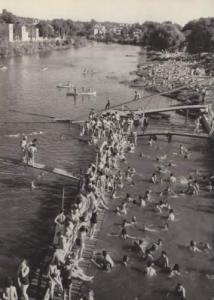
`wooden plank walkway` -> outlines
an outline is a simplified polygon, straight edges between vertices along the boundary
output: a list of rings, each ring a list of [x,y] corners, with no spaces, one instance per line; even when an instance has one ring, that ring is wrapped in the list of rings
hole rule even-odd
[[[139,132],[138,137],[146,136],[150,136],[154,135],[159,136],[157,135],[174,136],[180,136],[193,138],[210,139],[210,136],[206,134],[203,133],[199,134],[190,133],[184,132],[176,132],[165,130],[161,131],[153,130],[149,130],[151,131],[147,131],[144,133],[140,133]]]
[[[105,210],[103,210],[99,212],[98,217],[98,222],[97,222],[94,234],[92,238],[88,237],[86,238],[85,243],[85,247],[82,255],[83,259],[84,260],[80,261],[79,265],[87,275],[88,275],[89,268],[91,264],[91,260],[96,246],[100,231],[102,227],[105,215]],[[81,295],[81,291],[82,287],[85,283],[78,279],[74,279],[73,281],[71,295],[71,299],[73,300],[79,300],[79,296]],[[61,299],[53,299],[56,300],[63,300]],[[66,299],[69,300],[71,300],[70,299]]]
[[[39,300],[43,299],[47,286],[48,286],[47,267],[50,261],[51,261],[51,257],[46,256],[44,260],[41,264],[42,268],[37,268],[34,273],[31,280],[30,290],[32,295],[29,300]],[[85,241],[85,246],[82,257],[84,259],[80,261],[79,266],[83,269],[84,273],[88,275],[89,268],[97,242],[98,238],[104,219],[105,214],[105,210],[101,210],[98,215],[97,223],[95,229],[94,235],[91,238],[88,236]],[[81,290],[84,282],[78,279],[73,279],[72,283],[71,298],[73,300],[79,300],[79,295],[81,295]],[[64,299],[62,295],[55,295],[53,300],[71,300],[69,299]],[[74,252],[75,254],[75,247]]]
[[[198,109],[196,110],[203,109],[207,109],[208,106],[206,105],[180,105],[178,106],[174,106],[166,107],[155,109],[147,109],[139,111],[136,111],[136,114],[140,114],[144,113],[149,114],[162,112],[175,111],[182,110],[186,110],[190,109],[193,110]]]
[[[134,112],[135,115],[150,114],[160,113],[167,112],[183,110],[202,110],[202,112],[208,108],[208,105],[181,105],[177,106],[162,107],[154,109],[132,110],[127,110],[111,109],[102,111],[103,116],[104,115],[108,113],[113,113],[117,112],[122,117],[127,117],[125,116],[130,115],[131,112]],[[72,120],[68,118],[70,117],[65,118],[61,117],[63,118],[55,118],[54,120],[57,122],[69,122],[72,124],[78,124],[83,123],[86,121],[84,120]]]
[[[26,164],[17,159],[5,157],[0,157],[0,161],[11,163],[13,164],[22,166],[32,168],[41,170],[47,172],[62,176],[73,179],[79,181],[80,179],[69,172],[65,170],[58,168],[52,167],[39,163],[30,164]]]

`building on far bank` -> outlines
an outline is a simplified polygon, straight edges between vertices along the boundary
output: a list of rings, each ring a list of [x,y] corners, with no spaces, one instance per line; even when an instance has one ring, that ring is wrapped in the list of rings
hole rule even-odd
[[[94,29],[94,36],[105,36],[106,32],[106,27],[104,25],[100,24],[95,24]]]
[[[14,39],[13,24],[1,23],[0,24],[0,42],[13,42]]]
[[[18,23],[14,24],[0,23],[0,41],[9,42],[13,42],[17,41],[24,42],[29,42],[38,41],[40,40],[39,35],[39,31],[34,24],[23,25]]]

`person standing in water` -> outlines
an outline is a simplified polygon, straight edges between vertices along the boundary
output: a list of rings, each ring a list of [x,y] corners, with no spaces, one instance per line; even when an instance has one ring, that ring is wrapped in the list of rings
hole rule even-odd
[[[33,141],[32,142],[28,144],[27,151],[27,163],[33,166],[34,166],[35,158],[35,152],[37,152],[37,148],[36,145],[37,139],[33,139]]]
[[[110,108],[111,103],[110,102],[110,98],[108,96],[108,100],[107,103],[105,107],[105,110],[109,110]]]
[[[22,155],[22,162],[25,163],[27,162],[27,136],[23,136],[22,140],[21,140],[20,144]]]
[[[23,299],[25,300],[29,300],[28,293],[27,295],[27,290],[29,286],[30,283],[29,278],[30,268],[29,268],[26,260],[24,259],[21,263],[18,269],[17,278],[18,284],[20,288],[22,295]]]

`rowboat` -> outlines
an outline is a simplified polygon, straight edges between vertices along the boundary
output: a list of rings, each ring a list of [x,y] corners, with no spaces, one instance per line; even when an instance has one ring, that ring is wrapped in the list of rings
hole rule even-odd
[[[65,84],[59,83],[61,84],[59,84],[55,87],[60,88],[72,88],[73,86],[71,83],[67,84],[69,83]]]
[[[96,91],[92,91],[90,92],[91,91],[86,92],[88,91],[84,92],[78,92],[70,91],[72,92],[67,92],[66,95],[69,96],[96,96]]]

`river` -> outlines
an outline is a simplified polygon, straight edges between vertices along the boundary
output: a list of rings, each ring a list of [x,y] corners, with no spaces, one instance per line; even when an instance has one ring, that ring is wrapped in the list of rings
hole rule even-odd
[[[66,117],[73,119],[83,119],[92,107],[98,109],[103,108],[109,95],[112,102],[117,103],[128,100],[133,96],[134,91],[118,82],[130,78],[129,72],[135,70],[138,62],[139,47],[97,44],[92,43],[83,48],[49,52],[41,54],[13,58],[0,62],[1,65],[5,65],[8,69],[0,71],[0,97],[1,101],[0,116],[0,133],[1,137],[0,150],[0,157],[20,158],[19,145],[22,133],[28,134],[30,138],[38,138],[37,160],[51,166],[60,167],[78,173],[80,167],[84,168],[94,156],[93,152],[82,143],[76,139],[78,132],[78,127],[71,128],[65,123],[52,123],[50,118],[38,116],[41,115],[53,116],[61,118]],[[46,249],[52,236],[53,219],[60,207],[62,186],[65,186],[65,197],[69,197],[73,189],[69,182],[59,177],[48,174],[41,176],[39,172],[12,165],[0,160],[0,203],[1,207],[0,214],[0,277],[1,283],[4,276],[16,274],[17,266],[21,258],[27,257],[33,265],[38,263],[41,252]],[[61,82],[65,83],[69,81],[78,87],[93,87],[97,92],[97,97],[81,97],[76,99],[66,96],[66,90],[60,90],[55,87]],[[37,188],[31,191],[31,180],[35,180]],[[90,71],[87,75],[82,74],[85,68]],[[26,113],[38,114],[37,116]]]
[[[109,45],[92,43],[83,48],[49,52],[32,56],[26,56],[14,58],[0,62],[1,65],[7,66],[7,70],[0,72],[0,99],[1,103],[0,112],[0,132],[1,138],[0,149],[0,203],[1,207],[0,214],[0,283],[6,275],[15,276],[20,259],[24,257],[29,259],[32,267],[38,264],[42,254],[51,242],[53,231],[53,220],[61,205],[62,186],[65,186],[65,199],[70,200],[74,192],[75,186],[68,180],[47,173],[43,174],[35,170],[13,165],[1,159],[1,157],[20,158],[20,153],[19,145],[22,133],[28,134],[29,138],[38,138],[38,152],[36,156],[37,161],[52,166],[60,167],[78,174],[80,168],[85,168],[89,162],[94,159],[94,152],[78,139],[78,126],[69,127],[67,123],[55,123],[47,116],[53,116],[59,118],[68,118],[76,120],[85,118],[91,108],[100,109],[104,107],[109,95],[113,104],[124,102],[133,98],[134,90],[119,82],[132,78],[131,72],[135,70],[138,63],[146,60],[145,56],[139,54],[140,48],[133,46]],[[55,88],[60,82],[65,83],[69,81],[78,87],[93,87],[97,92],[97,97],[80,97],[75,98],[66,96],[66,90]],[[154,107],[168,103],[169,99],[155,97],[149,100],[143,105]],[[173,115],[175,117],[169,122],[183,124],[184,118]],[[35,180],[36,189],[31,190],[31,180]],[[207,146],[200,142],[199,147],[204,147],[208,150]],[[85,75],[83,73],[84,69],[92,71]],[[189,141],[190,145],[194,148],[195,141]],[[167,124],[157,121],[159,127]]]

